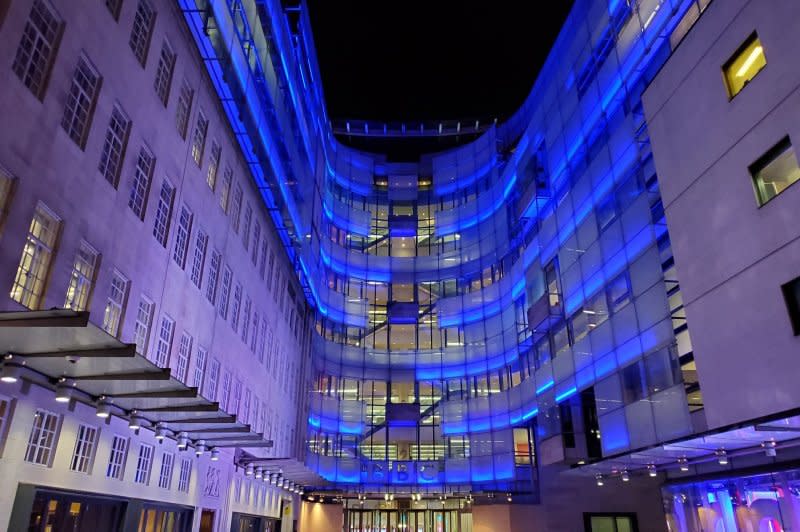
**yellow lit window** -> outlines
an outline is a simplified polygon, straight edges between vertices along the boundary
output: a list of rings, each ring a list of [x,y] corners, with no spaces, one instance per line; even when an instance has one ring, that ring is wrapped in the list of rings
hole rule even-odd
[[[756,195],[759,205],[763,205],[778,195],[791,185],[800,179],[800,168],[789,137],[787,136],[749,167],[753,180]]]
[[[756,33],[753,33],[723,66],[723,71],[730,99],[736,96],[744,87],[749,82],[766,66],[766,59],[762,45]]]
[[[10,295],[11,299],[30,309],[38,309],[44,290],[46,281],[49,273],[50,265],[56,242],[60,223],[59,219],[40,203],[36,208],[23,249],[22,254]]]

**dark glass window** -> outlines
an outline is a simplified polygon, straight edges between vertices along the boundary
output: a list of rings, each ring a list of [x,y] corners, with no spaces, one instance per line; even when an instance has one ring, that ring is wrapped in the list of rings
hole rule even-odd
[[[794,335],[796,336],[800,335],[800,276],[782,286],[782,290],[789,314]]]

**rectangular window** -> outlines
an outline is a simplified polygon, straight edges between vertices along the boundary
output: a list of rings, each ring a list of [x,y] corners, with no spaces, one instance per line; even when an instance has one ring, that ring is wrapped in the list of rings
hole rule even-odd
[[[152,445],[141,443],[139,447],[139,451],[134,479],[134,482],[141,484],[148,485],[150,480],[154,450],[154,446]]]
[[[250,343],[250,349],[253,354],[255,354],[258,343],[258,334],[259,316],[257,311],[253,311],[252,328],[251,326],[252,331]]]
[[[266,281],[266,286],[269,290],[272,284],[273,274],[275,259],[275,252],[271,250],[269,258],[268,269]]]
[[[207,173],[207,183],[212,192],[215,188],[218,169],[221,156],[221,148],[219,144],[216,140],[212,140],[210,154],[209,165]]]
[[[148,0],[139,0],[135,14],[134,21],[129,41],[129,45],[140,64],[144,67],[146,62],[150,42],[155,21],[156,13]]]
[[[40,101],[43,97],[45,89],[58,47],[63,27],[63,23],[61,18],[46,0],[34,0],[30,14],[25,25],[20,43],[17,49],[12,69],[15,74],[23,83]]]
[[[113,479],[122,480],[124,475],[124,471],[127,458],[128,446],[128,438],[115,435],[112,440],[111,449],[106,476]]]
[[[182,270],[185,266],[185,263],[193,216],[192,213],[185,204],[181,206],[181,211],[178,220],[177,232],[176,237],[173,255],[173,259]]]
[[[234,191],[233,196],[232,213],[231,213],[233,220],[232,220],[234,232],[239,233],[240,218],[240,214],[242,203],[242,196],[243,194],[241,186],[237,184]]]
[[[106,134],[98,168],[100,172],[109,183],[117,189],[120,173],[130,131],[131,121],[119,105],[114,105]]]
[[[121,8],[123,0],[105,0],[105,4],[110,13],[116,22],[118,21]]]
[[[242,422],[246,424],[250,422],[251,400],[251,393],[250,389],[245,389],[244,394],[244,399],[242,403],[241,415],[242,417]]]
[[[192,385],[193,387],[197,388],[198,394],[202,394],[208,355],[207,350],[202,347],[198,347],[193,380]]]
[[[44,204],[39,203],[36,208],[29,229],[10,295],[11,299],[30,309],[38,309],[41,303],[50,269],[51,262],[58,236],[60,221]]]
[[[227,319],[230,293],[233,275],[230,267],[226,266],[223,273],[222,280],[218,311],[220,316],[224,319]]]
[[[178,99],[176,110],[176,127],[181,138],[185,139],[187,132],[193,97],[193,90],[186,79],[183,79]]]
[[[165,315],[162,318],[159,330],[156,351],[156,358],[155,363],[160,367],[167,367],[172,346],[175,322],[170,317]]]
[[[230,371],[225,371],[223,375],[222,380],[220,396],[220,401],[219,399],[220,407],[224,410],[228,406],[228,402],[230,398],[231,382],[231,375]]]
[[[181,461],[180,475],[179,473],[178,491],[188,493],[189,489],[190,480],[192,467],[192,463],[191,459],[185,458]]]
[[[762,45],[755,31],[747,39],[723,66],[723,72],[728,92],[729,98],[735,97],[766,65],[766,59]]]
[[[261,244],[260,260],[259,267],[259,274],[262,280],[265,280],[266,266],[269,248],[268,245],[268,240],[265,233],[265,236]]]
[[[260,337],[260,341],[258,344],[258,356],[259,362],[263,364],[265,355],[266,342],[267,330],[267,322],[265,317],[262,317],[261,320]]]
[[[251,261],[254,267],[258,267],[258,262],[259,250],[261,234],[261,226],[257,221],[254,225],[253,238],[253,243],[251,257]]]
[[[159,488],[170,490],[171,486],[172,476],[173,476],[174,454],[169,452],[164,452],[162,455],[162,460],[158,484]]]
[[[88,309],[90,297],[93,289],[98,257],[98,252],[85,241],[81,241],[80,245],[76,253],[65,300],[64,307],[70,309],[77,311],[83,311]]]
[[[165,40],[162,45],[159,61],[157,68],[156,76],[154,82],[154,89],[159,99],[165,107],[167,106],[170,88],[175,62],[176,56],[167,40]]]
[[[198,229],[195,238],[195,243],[190,278],[193,283],[199,288],[201,287],[202,276],[203,272],[208,237],[202,229]]]
[[[251,300],[248,295],[245,299],[242,319],[241,338],[244,343],[247,344],[250,323],[251,315],[251,308],[252,304]]]
[[[129,285],[129,280],[116,270],[113,273],[104,313],[102,328],[113,336],[118,337],[121,328],[124,312],[125,305],[127,300]]]
[[[136,216],[143,220],[145,215],[147,199],[148,194],[155,164],[155,159],[152,153],[149,149],[143,146],[140,150],[134,172],[134,178],[128,204]]]
[[[202,158],[204,150],[208,126],[208,121],[201,110],[198,114],[192,140],[192,149],[191,151],[193,160],[198,166],[202,166]]]
[[[249,250],[250,236],[250,230],[253,212],[251,207],[248,203],[245,210],[243,228],[242,235],[242,239],[245,250]]]
[[[170,222],[171,218],[171,213],[175,195],[175,187],[166,179],[164,179],[159,194],[159,199],[154,222],[153,234],[156,239],[162,246],[166,248],[168,240]]]
[[[95,427],[81,424],[79,427],[75,446],[70,464],[70,470],[90,474],[97,445],[99,430]]]
[[[217,388],[220,372],[220,364],[219,360],[215,358],[211,362],[209,369],[208,385],[206,388],[206,393],[205,397],[212,401],[216,400],[217,396]]]
[[[235,414],[239,414],[239,410],[241,401],[242,391],[242,382],[238,379],[236,379],[233,386],[233,393],[231,399],[231,403],[228,412]]]
[[[781,193],[792,184],[800,180],[800,169],[797,158],[789,137],[787,136],[749,167],[753,182],[757,200],[760,207]]]
[[[234,290],[233,299],[231,307],[231,325],[234,331],[238,330],[242,300],[242,287],[241,283],[236,283]]]
[[[228,165],[224,172],[220,198],[220,206],[227,215],[229,206],[230,192],[232,181],[232,170]]]
[[[50,467],[55,453],[60,427],[60,415],[41,409],[37,409],[35,415],[28,441],[24,461],[45,466]]]
[[[86,56],[81,56],[75,69],[62,118],[61,125],[64,130],[69,136],[82,150],[85,146],[85,142],[90,128],[97,96],[101,83],[101,79],[97,71]]]
[[[607,285],[606,290],[608,301],[608,310],[612,313],[616,312],[622,308],[630,299],[630,285],[626,271],[614,279]]]
[[[175,377],[180,381],[185,383],[187,378],[193,339],[189,334],[184,331],[179,342],[179,346],[175,373]]]
[[[206,286],[206,299],[213,305],[215,304],[217,287],[222,258],[220,253],[216,250],[212,250],[211,255]]]
[[[147,296],[142,295],[137,308],[137,312],[136,321],[134,327],[134,339],[137,352],[143,356],[147,356],[149,342],[149,338],[154,312],[154,304]]]
[[[791,323],[794,335],[796,336],[800,335],[800,277],[799,277],[781,286]]]

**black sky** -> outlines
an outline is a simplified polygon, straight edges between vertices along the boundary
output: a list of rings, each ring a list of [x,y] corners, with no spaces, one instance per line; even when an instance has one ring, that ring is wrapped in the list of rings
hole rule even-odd
[[[396,121],[503,118],[513,113],[525,99],[572,4],[572,0],[467,1],[413,0],[400,1],[382,0],[365,1],[309,0],[309,10],[329,115],[333,119],[362,119]]]

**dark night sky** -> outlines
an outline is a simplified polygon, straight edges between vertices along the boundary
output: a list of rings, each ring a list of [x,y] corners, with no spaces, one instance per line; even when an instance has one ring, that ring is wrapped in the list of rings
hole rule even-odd
[[[510,1],[488,0],[483,2],[431,0],[390,1],[309,0],[309,9],[329,115],[333,119],[347,118],[395,121],[503,118],[513,113],[525,99],[572,4],[572,0],[522,0]]]

